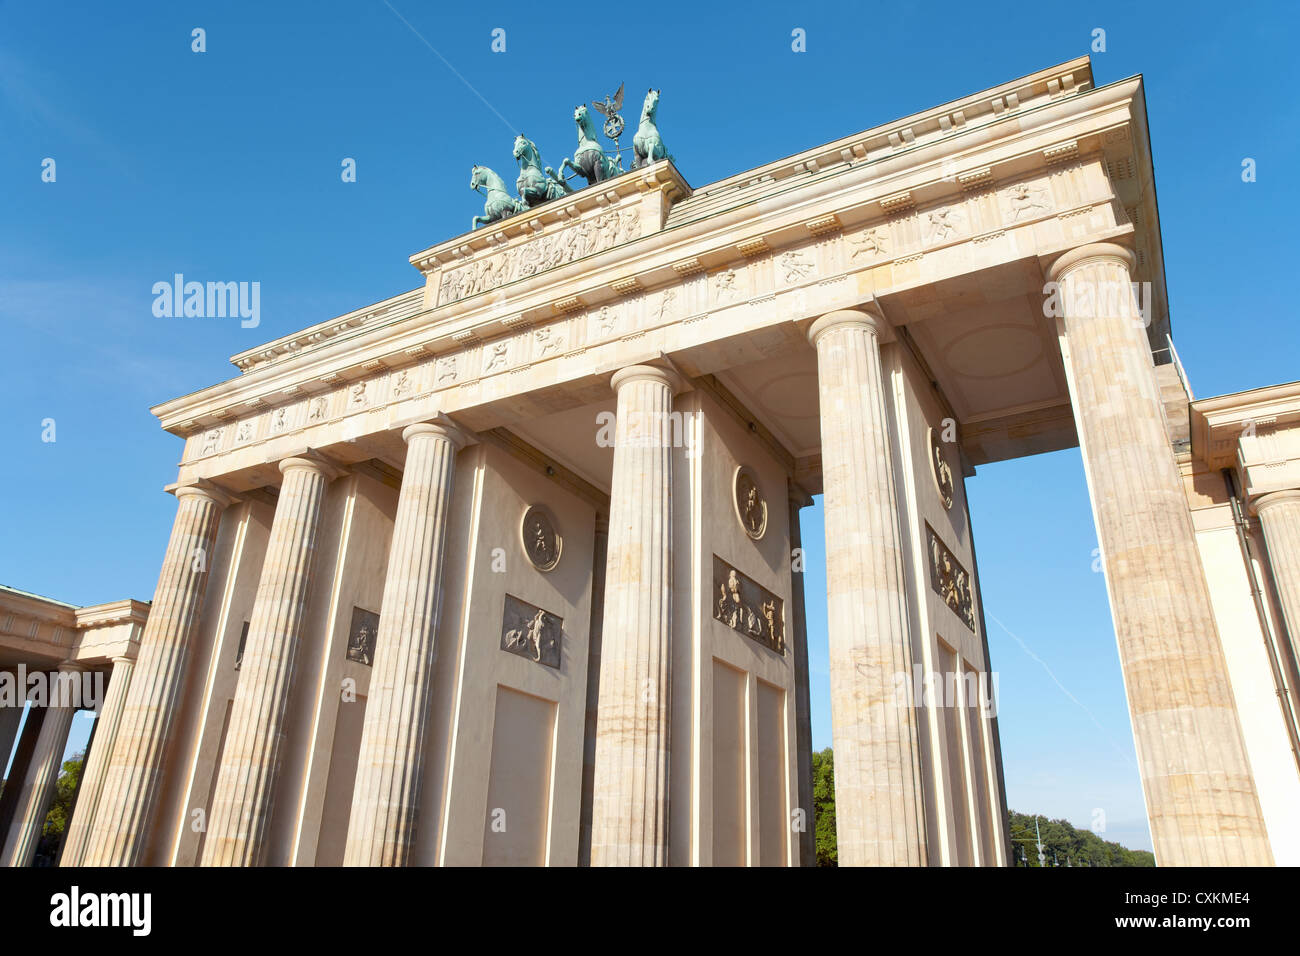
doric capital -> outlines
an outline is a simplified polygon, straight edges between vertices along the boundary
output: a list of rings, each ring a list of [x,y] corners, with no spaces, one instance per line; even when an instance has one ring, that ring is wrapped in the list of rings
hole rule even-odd
[[[1078,247],[1060,255],[1048,270],[1048,281],[1057,282],[1073,268],[1099,261],[1110,261],[1121,265],[1129,272],[1133,271],[1136,261],[1134,253],[1126,247],[1108,242],[1099,242]]]
[[[205,479],[199,479],[192,482],[169,488],[178,500],[188,496],[201,497],[214,503],[219,509],[223,509],[238,499],[212,482]]]
[[[1278,491],[1270,492],[1254,497],[1250,503],[1250,510],[1252,514],[1260,515],[1275,506],[1288,503],[1300,505],[1300,489],[1289,489]]]
[[[343,469],[323,455],[309,448],[304,453],[281,460],[279,466],[281,473],[286,475],[292,470],[302,470],[313,471],[323,476],[328,482],[343,473]]]
[[[814,321],[808,330],[809,341],[815,346],[822,335],[831,330],[844,327],[860,328],[868,330],[878,337],[890,328],[889,324],[874,302],[864,304],[857,309],[838,310],[824,315]]]
[[[403,440],[409,445],[413,438],[420,436],[429,436],[447,441],[458,451],[465,447],[469,442],[471,438],[462,430],[449,422],[435,421],[414,424],[405,428],[402,433]]]
[[[616,393],[627,383],[635,381],[653,381],[666,386],[674,395],[684,390],[685,384],[681,377],[671,370],[649,365],[634,365],[619,370],[611,377],[611,386]]]

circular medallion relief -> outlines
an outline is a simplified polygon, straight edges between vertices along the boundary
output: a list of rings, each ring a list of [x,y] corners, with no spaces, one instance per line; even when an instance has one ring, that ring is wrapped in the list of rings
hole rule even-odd
[[[532,564],[540,571],[548,572],[554,569],[558,563],[562,547],[562,539],[556,529],[553,517],[548,509],[544,505],[534,504],[526,509],[521,524],[521,536],[523,549]]]
[[[929,431],[930,458],[931,472],[941,499],[946,509],[951,509],[954,498],[954,477],[946,456],[943,444],[935,430],[932,426]]]
[[[762,538],[766,530],[768,513],[767,504],[759,492],[755,473],[750,467],[742,465],[736,469],[733,483],[734,489],[734,504],[737,516],[745,532],[751,539],[758,540]]]

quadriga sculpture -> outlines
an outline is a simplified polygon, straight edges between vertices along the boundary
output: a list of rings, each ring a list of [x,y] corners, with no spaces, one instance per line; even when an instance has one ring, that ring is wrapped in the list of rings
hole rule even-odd
[[[588,185],[599,182],[617,175],[622,171],[614,160],[605,154],[596,138],[598,133],[595,124],[585,104],[575,108],[574,117],[578,134],[578,144],[572,160],[565,158],[562,162],[558,176],[552,169],[547,168],[546,172],[557,179],[562,179],[567,170],[573,170],[587,180]]]
[[[663,140],[656,125],[656,117],[660,94],[659,90],[649,89],[643,105],[638,129],[633,139],[633,149],[635,158],[632,168],[638,169],[657,161],[670,158]]]
[[[543,171],[540,153],[535,144],[520,133],[516,138],[513,151],[514,158],[518,161],[520,172],[517,182],[519,197],[529,209],[552,199],[559,198],[571,192],[567,184],[550,174],[550,170]]]
[[[524,210],[524,206],[507,192],[505,184],[501,177],[489,168],[475,164],[472,168],[471,188],[476,191],[486,189],[483,215],[473,217],[471,229],[501,220]]]

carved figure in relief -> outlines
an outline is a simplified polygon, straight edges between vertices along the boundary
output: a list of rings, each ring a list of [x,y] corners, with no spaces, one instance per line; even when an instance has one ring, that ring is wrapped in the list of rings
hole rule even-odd
[[[887,247],[888,235],[880,229],[873,228],[857,237],[852,238],[848,241],[853,248],[850,257],[851,261],[861,255],[887,255]]]
[[[453,381],[457,378],[457,360],[456,356],[451,356],[442,358],[437,361],[437,375],[436,380],[440,383],[449,379]]]
[[[737,274],[732,268],[727,268],[716,276],[715,283],[715,294],[717,302],[721,303],[736,300],[739,296],[737,285]]]
[[[535,340],[539,348],[538,357],[545,356],[549,351],[558,350],[562,343],[559,337],[552,328],[549,327],[536,330],[535,335]]]
[[[253,436],[253,429],[251,421],[244,421],[239,424],[236,435],[236,442],[245,442],[250,440]]]
[[[943,448],[938,439],[935,431],[931,429],[930,436],[933,470],[933,476],[942,501],[946,508],[951,508],[954,500],[955,487],[953,474],[944,454]]]
[[[955,234],[958,224],[958,217],[953,209],[940,209],[929,213],[928,220],[932,241],[945,239]]]
[[[666,289],[661,295],[656,313],[657,319],[663,321],[675,302],[676,296],[676,291],[672,289]]]
[[[671,158],[657,127],[657,112],[660,96],[660,90],[649,89],[644,101],[637,132],[633,139],[634,162],[632,168],[639,169],[658,161]]]
[[[793,283],[811,274],[813,270],[813,265],[802,252],[788,251],[779,256],[779,262],[783,272],[784,278],[787,283]]]
[[[411,390],[412,386],[407,371],[403,370],[397,374],[393,387],[393,392],[395,397],[400,397],[407,392]]]
[[[782,650],[782,639],[777,626],[775,601],[769,600],[761,605],[763,617],[767,624],[767,635],[774,643],[778,650]]]
[[[350,404],[354,406],[364,405],[367,401],[367,396],[366,391],[367,383],[363,381],[355,384],[351,387],[350,396]]]
[[[1046,204],[1041,201],[1042,197],[1039,192],[1027,184],[1017,184],[1008,188],[1006,195],[1011,205],[1013,220],[1018,220],[1021,214],[1037,209],[1046,210]]]
[[[471,230],[483,225],[494,223],[524,210],[524,206],[507,192],[503,179],[492,170],[485,166],[473,165],[471,177],[471,188],[475,191],[485,190],[485,202],[483,215],[472,217]]]
[[[325,398],[317,396],[313,398],[309,404],[308,421],[318,421],[324,419],[325,409]]]
[[[502,341],[492,345],[488,360],[485,366],[485,372],[493,371],[504,367],[508,357],[508,341]]]
[[[273,419],[273,430],[280,431],[286,427],[287,423],[287,409],[283,408],[276,409]]]
[[[222,433],[220,429],[210,429],[205,434],[203,443],[200,454],[205,455],[215,453],[218,448]]]
[[[614,332],[616,321],[616,316],[608,306],[602,306],[597,315],[597,331],[600,336],[610,335]]]

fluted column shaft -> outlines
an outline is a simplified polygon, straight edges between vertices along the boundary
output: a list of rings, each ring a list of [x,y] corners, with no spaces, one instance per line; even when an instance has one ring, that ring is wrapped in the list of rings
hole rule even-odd
[[[1300,489],[1268,493],[1254,500],[1252,508],[1258,516],[1264,533],[1269,565],[1293,649],[1300,641]]]
[[[283,725],[311,582],[325,489],[336,471],[318,458],[290,458],[279,463],[283,478],[260,578],[218,776],[202,856],[202,865],[250,866],[263,864],[284,735]]]
[[[364,721],[345,855],[345,865],[402,866],[409,860],[417,827],[437,625],[441,602],[445,543],[454,482],[456,455],[466,439],[457,429],[437,424],[417,424],[402,432],[408,447],[388,561],[375,654]]]
[[[188,486],[177,489],[178,508],[159,579],[142,636],[116,739],[109,751],[109,764],[82,861],[87,866],[127,866],[141,863],[161,783],[161,769],[172,725],[179,707],[186,657],[199,623],[220,516],[230,498],[207,486]]]
[[[31,864],[43,832],[43,825],[54,793],[72,721],[80,702],[80,693],[61,685],[66,681],[80,681],[82,668],[73,664],[60,665],[57,681],[52,679],[46,712],[24,781],[10,781],[8,785],[22,787],[5,843],[0,865],[11,867],[25,867]]]
[[[1239,724],[1182,481],[1168,439],[1147,336],[1131,288],[1132,253],[1118,245],[1095,244],[1067,253],[1052,267],[1050,279],[1059,283],[1065,351],[1076,421],[1090,489],[1157,862],[1161,865],[1260,865],[1273,861]]]
[[[806,558],[801,558],[800,570],[792,572],[791,614],[796,694],[795,733],[798,805],[805,815],[804,829],[799,835],[799,866],[816,866],[816,859],[813,801],[813,776],[811,762],[810,678],[808,656],[804,577],[802,568],[806,566]],[[789,536],[791,549],[803,554],[800,515],[801,509],[812,504],[812,498],[792,482],[788,482]]]
[[[85,854],[97,807],[107,776],[109,764],[125,708],[128,690],[135,662],[129,658],[114,658],[105,698],[100,705],[93,742],[85,761],[73,816],[68,828],[59,866],[79,866]]]
[[[901,539],[879,341],[886,322],[874,312],[840,311],[818,318],[808,333],[817,350],[826,540],[830,683],[835,772],[838,853],[840,865],[924,865],[927,861],[916,708],[896,699],[897,678],[904,675],[910,688],[913,659],[904,580]]]
[[[668,791],[672,598],[672,410],[676,379],[670,372],[647,366],[632,366],[616,373],[611,382],[617,394],[615,441],[607,552],[593,796],[591,865],[667,865]]]

